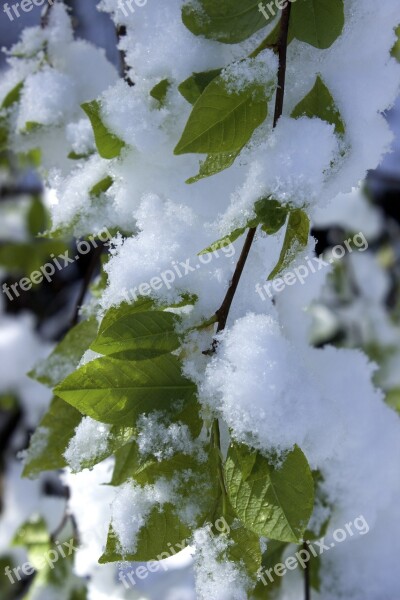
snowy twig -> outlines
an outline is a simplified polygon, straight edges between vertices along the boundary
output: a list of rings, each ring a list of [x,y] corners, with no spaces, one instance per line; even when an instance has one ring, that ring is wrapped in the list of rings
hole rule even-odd
[[[126,51],[119,49],[119,52],[121,64],[121,75],[131,88],[134,86],[134,83],[129,76],[129,67],[126,61]],[[116,33],[117,31],[117,36],[119,40],[126,36],[126,27],[121,25],[117,27]]]
[[[278,84],[276,97],[273,128],[275,127],[283,111],[283,106],[285,89],[287,46],[289,25],[291,8],[290,2],[287,7],[283,10],[280,26],[280,31],[278,43],[279,66],[278,71]],[[225,297],[220,307],[216,312],[218,326],[217,327],[217,333],[224,331],[232,303],[254,239],[256,231],[256,228],[250,228],[237,265]],[[211,352],[215,352],[218,345],[218,340],[216,337],[213,342]]]

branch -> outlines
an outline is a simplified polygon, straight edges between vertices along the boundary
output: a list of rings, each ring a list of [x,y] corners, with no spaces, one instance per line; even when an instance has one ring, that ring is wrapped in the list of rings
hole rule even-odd
[[[122,50],[119,50],[120,59],[121,67],[121,75],[131,88],[134,86],[134,83],[129,76],[129,67],[126,61],[126,52]],[[116,30],[117,36],[120,42],[123,37],[125,37],[127,33],[125,25],[119,25]]]
[[[46,29],[48,27],[51,11],[54,5],[54,3],[50,4],[48,2],[42,12],[41,18],[41,22],[40,24],[42,29]]]
[[[308,561],[304,569],[304,599],[307,600],[311,600],[311,591],[310,570],[310,564]],[[305,541],[302,548],[308,552],[308,548],[306,542]]]
[[[278,86],[276,96],[273,126],[275,128],[279,119],[282,116],[284,99],[287,58],[287,48],[289,24],[290,20],[291,5],[290,2],[284,10],[281,18],[279,39],[278,44],[279,66],[278,71]],[[220,307],[216,312],[217,322],[217,333],[223,331],[226,325],[232,303],[242,274],[254,240],[257,227],[249,229],[240,257],[225,297]],[[218,345],[218,339],[214,338],[212,348],[208,353],[214,353]]]

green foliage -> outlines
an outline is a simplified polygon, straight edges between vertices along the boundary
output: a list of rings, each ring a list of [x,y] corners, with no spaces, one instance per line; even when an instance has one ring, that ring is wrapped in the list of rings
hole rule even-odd
[[[59,385],[55,389],[56,394],[76,408],[82,413],[102,422],[120,425],[129,423],[133,427],[138,416],[143,413],[147,414],[153,410],[167,410],[172,412],[177,411],[177,404],[181,401],[189,402],[195,393],[196,387],[194,383],[182,376],[180,363],[177,358],[171,355],[164,355],[151,360],[145,360],[137,362],[116,360],[108,357],[93,360],[70,375]]]
[[[399,388],[395,388],[391,390],[387,393],[387,395],[386,400],[389,405],[393,407],[396,411],[400,413],[400,390]]]
[[[22,129],[22,133],[28,134],[29,133],[34,133],[40,131],[45,125],[41,123],[33,121],[27,121],[23,130]]]
[[[22,525],[15,535],[12,544],[14,546],[23,546],[26,548],[30,564],[37,570],[41,570],[44,555],[49,551],[51,544],[49,533],[48,533],[46,524],[43,518],[29,521]]]
[[[314,86],[304,99],[296,106],[291,115],[294,119],[302,116],[306,116],[310,118],[317,117],[334,125],[336,133],[341,134],[345,134],[345,126],[341,117],[340,113],[330,92],[320,76],[317,76]]]
[[[97,323],[95,319],[91,318],[78,324],[69,331],[61,342],[56,347],[49,357],[39,362],[29,374],[30,377],[49,387],[55,387],[58,383],[75,370],[84,353],[88,348],[95,337],[97,332]]]
[[[267,279],[272,280],[288,268],[298,253],[304,249],[307,245],[310,228],[310,222],[306,213],[300,209],[295,209],[290,212],[285,236],[281,253],[277,264]]]
[[[274,568],[278,563],[282,562],[283,554],[289,543],[273,540],[268,540],[266,550],[262,556],[262,571],[265,573]],[[267,586],[260,580],[256,586],[253,595],[253,600],[272,600],[274,593],[280,586],[282,582],[282,577],[275,577],[272,583],[267,578],[268,586]]]
[[[73,151],[71,151],[68,155],[67,157],[71,160],[75,160],[88,159],[91,154],[92,153],[86,154],[80,154],[76,153]]]
[[[285,224],[289,211],[288,207],[275,200],[268,197],[268,198],[258,200],[255,204],[254,209],[256,216],[257,223],[261,225],[263,231],[269,235],[272,235],[278,232]]]
[[[260,224],[263,231],[269,235],[271,235],[279,231],[285,223],[290,209],[275,200],[268,198],[258,200],[255,204],[254,209],[256,217],[249,220],[245,227],[239,228],[215,242],[205,249],[200,252],[199,255],[206,254],[218,250],[231,244],[244,234],[246,229],[256,227]]]
[[[254,131],[266,119],[268,112],[267,103],[272,93],[272,89],[266,90],[264,85],[256,83],[250,84],[239,90],[232,91],[226,79],[221,75],[213,80],[206,88],[194,106],[181,138],[175,149],[175,154],[194,153],[232,153],[240,151],[250,139]]]
[[[146,561],[155,560],[159,557],[164,558],[167,556],[172,556],[171,547],[177,546],[175,551],[178,551],[187,545],[190,534],[190,528],[181,521],[174,511],[174,507],[170,504],[165,504],[161,509],[158,507],[153,508],[146,522],[146,527],[142,527],[138,535],[136,551],[131,554],[123,554],[119,548],[118,542],[114,531],[110,528],[105,551],[99,560],[100,564],[111,562],[123,561]],[[162,553],[166,553],[163,557]]]
[[[89,192],[91,196],[98,197],[102,193],[106,192],[111,186],[113,184],[113,180],[111,176],[107,176],[101,180],[91,188],[90,192]]]
[[[215,78],[221,74],[222,69],[216,69],[205,72],[194,73],[177,87],[181,95],[193,106],[203,93],[206,88]]]
[[[181,343],[175,329],[180,317],[172,313],[154,309],[148,310],[152,303],[145,298],[132,305],[125,303],[108,311],[100,326],[98,335],[91,345],[91,349],[99,353],[123,360],[144,360],[168,353],[178,348]]]
[[[314,502],[314,485],[312,475],[305,456],[297,446],[285,457],[281,459],[281,464],[276,465],[258,452],[250,450],[247,446],[232,443],[229,450],[225,466],[225,475],[228,494],[233,507],[239,517],[248,529],[259,535],[286,542],[297,542],[301,540],[312,513]]]
[[[320,49],[325,49],[330,47],[341,34],[344,26],[344,0],[297,0],[292,5],[289,35]]]
[[[33,198],[27,214],[27,225],[29,232],[32,237],[35,237],[46,230],[50,226],[50,221],[48,213],[43,203],[39,197]]]
[[[10,108],[13,104],[19,101],[20,99],[21,92],[25,82],[21,82],[15,86],[5,97],[0,107],[0,109],[6,109]]]
[[[107,126],[104,123],[101,114],[101,105],[99,101],[95,100],[94,101],[85,103],[81,105],[84,111],[90,119],[94,134],[97,149],[101,157],[107,159],[111,159],[120,156],[122,150],[125,146],[125,143],[109,130]]]
[[[239,228],[234,230],[233,232],[226,236],[218,240],[208,247],[200,252],[199,255],[207,254],[212,252],[223,248],[231,244],[244,234],[246,227],[242,227],[244,228]]]
[[[391,54],[399,63],[400,61],[400,25],[396,30],[397,40],[394,46],[393,46]]]
[[[192,184],[204,178],[209,177],[229,168],[234,162],[240,153],[240,150],[235,152],[227,153],[221,153],[209,154],[205,160],[200,162],[200,170],[198,174],[190,178],[185,182],[188,184]]]
[[[23,477],[34,477],[43,471],[59,469],[65,467],[67,464],[63,455],[83,416],[77,410],[59,398],[55,397],[52,401],[49,409],[40,422],[31,438],[23,472]]]
[[[229,44],[237,43],[246,39],[267,25],[265,18],[259,11],[259,0],[241,0],[241,3],[236,0],[200,0],[194,5],[190,2],[182,7],[182,19],[184,24],[193,34]]]
[[[155,86],[153,88],[150,92],[150,94],[153,98],[159,102],[160,107],[165,106],[167,94],[171,84],[168,79],[163,79]]]
[[[26,242],[17,243],[15,242],[6,243],[0,249],[0,265],[15,275],[25,275],[29,277],[34,271],[39,271],[41,266],[52,261],[51,254],[58,255],[66,251],[66,246],[63,241],[51,240],[42,240],[30,243]],[[20,289],[17,290],[21,293]]]

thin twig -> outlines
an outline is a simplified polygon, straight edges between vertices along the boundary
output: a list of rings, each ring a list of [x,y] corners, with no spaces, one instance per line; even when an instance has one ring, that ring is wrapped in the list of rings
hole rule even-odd
[[[48,2],[42,12],[41,19],[41,28],[46,30],[47,26],[48,28],[51,11],[53,7],[55,2],[58,0],[54,0],[52,4]]]
[[[278,46],[279,63],[278,74],[278,84],[276,96],[273,126],[275,128],[283,112],[287,58],[287,47],[289,26],[291,7],[290,3],[283,11],[281,19]],[[216,312],[218,326],[217,327],[217,333],[223,331],[226,325],[232,303],[243,271],[249,255],[255,236],[257,227],[249,229],[240,257],[225,297],[220,307]],[[218,338],[214,338],[211,350],[205,353],[214,353],[218,345]]]
[[[129,66],[126,60],[126,51],[119,49],[120,61],[121,65],[120,69],[121,71],[121,75],[131,88],[134,86],[134,82],[131,79],[129,75]],[[117,36],[119,41],[127,35],[126,27],[123,25],[119,25],[116,30]]]
[[[310,565],[308,561],[304,569],[304,600],[311,600],[311,595],[310,574]],[[308,548],[306,542],[305,541],[302,548],[308,552]]]

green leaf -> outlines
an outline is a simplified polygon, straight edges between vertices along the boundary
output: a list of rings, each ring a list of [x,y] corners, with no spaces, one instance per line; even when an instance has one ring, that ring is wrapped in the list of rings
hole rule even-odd
[[[212,524],[216,524],[219,520],[221,521],[220,529],[222,529],[221,525],[225,527],[226,532],[219,531],[214,526],[213,534],[228,535],[231,541],[227,550],[227,558],[232,561],[244,565],[250,578],[254,578],[261,565],[261,552],[259,536],[248,529],[244,525],[237,516],[230,503],[227,497],[224,506],[221,497],[217,507],[211,518]],[[222,523],[222,517],[226,521]]]
[[[266,550],[262,556],[262,573],[266,574],[269,570],[273,570],[276,565],[282,561],[283,554],[289,543],[273,540],[268,540]],[[268,576],[264,574],[264,578],[267,582],[267,586],[260,579],[253,593],[254,600],[272,600],[274,592],[282,584],[282,577],[278,577],[273,574],[274,580],[269,582]]]
[[[173,505],[166,503],[162,508],[154,507],[151,512],[146,522],[146,526],[142,527],[138,535],[136,550],[133,554],[122,554],[118,548],[118,541],[114,531],[110,528],[105,551],[99,560],[100,564],[119,561],[142,561],[159,560],[166,557],[165,553],[171,556],[175,553],[170,550],[178,544],[184,547],[189,543],[190,529],[175,515]],[[178,553],[182,548],[177,546],[175,550]]]
[[[400,388],[394,388],[387,393],[386,402],[391,406],[398,412],[400,413]]]
[[[199,471],[199,469],[204,469],[204,464],[199,465],[197,458],[181,453],[176,453],[170,458],[160,461],[152,455],[142,455],[135,440],[130,440],[128,443],[116,449],[115,454],[115,463],[111,485],[118,486],[128,480],[133,478],[138,483],[143,485],[147,484],[151,484],[161,477],[172,478],[177,472],[181,472],[190,468],[194,471]],[[199,437],[203,426],[203,421],[200,415],[200,406],[195,398],[193,398],[185,404],[182,410],[173,415],[173,422],[176,423],[187,425],[194,440]],[[167,413],[165,416],[165,425],[171,424],[171,419]]]
[[[290,21],[289,35],[294,37],[319,49],[325,49],[330,47],[341,34],[343,29],[345,20],[344,13],[344,0],[297,0],[292,5]]]
[[[295,258],[297,254],[307,246],[310,227],[310,222],[306,213],[300,209],[295,209],[290,212],[285,236],[282,250],[277,264],[267,279],[271,280],[275,278],[289,266]]]
[[[215,78],[221,74],[222,70],[221,68],[203,72],[194,73],[179,85],[178,89],[181,94],[190,104],[194,105],[206,88]]]
[[[150,94],[154,99],[158,101],[161,107],[165,105],[168,90],[171,85],[168,79],[163,79],[155,86],[154,86],[150,92]]]
[[[38,519],[33,519],[23,524],[17,532],[12,542],[12,546],[24,546],[27,551],[29,561],[36,570],[40,570],[44,568],[43,561],[43,557],[47,554],[50,549],[51,543],[46,524],[43,518]]]
[[[124,142],[109,130],[102,120],[101,111],[101,106],[99,101],[95,100],[94,101],[82,104],[82,108],[89,118],[91,122],[94,134],[97,149],[101,157],[107,159],[111,159],[120,156],[122,150],[125,146]]]
[[[21,82],[15,86],[5,97],[0,107],[0,109],[7,109],[11,107],[14,103],[19,101],[20,99],[21,92],[25,82]]]
[[[106,192],[111,186],[113,184],[113,180],[111,176],[106,176],[105,178],[100,181],[92,187],[89,193],[92,196],[98,197],[102,193]]]
[[[180,362],[173,355],[165,355],[151,360],[145,360],[138,362],[121,361],[107,357],[94,360],[85,365],[69,376],[56,388],[55,393],[83,413],[104,423],[135,425],[136,420],[139,415],[154,410],[177,410],[179,401],[187,402],[193,398],[196,390],[195,384],[182,376]]]
[[[87,350],[97,333],[97,322],[95,318],[91,318],[83,321],[71,329],[53,351],[47,358],[39,362],[29,374],[30,377],[51,388],[54,387],[68,375],[74,372],[85,351]]]
[[[256,32],[267,25],[267,21],[261,13],[259,9],[260,0],[225,0],[221,1],[211,0],[199,0],[195,3],[189,2],[182,7],[182,18],[183,22],[188,29],[197,36],[201,36],[221,42],[231,44],[240,42],[248,38]]]
[[[44,265],[52,262],[51,254],[58,255],[64,252],[67,247],[64,242],[55,240],[36,240],[30,243],[24,242],[12,242],[4,244],[0,249],[0,264],[14,274],[18,275],[23,274],[29,278]],[[25,291],[17,285],[17,293],[13,294],[17,296],[23,293],[28,293],[29,289]],[[36,277],[40,278],[40,274]]]
[[[265,86],[254,82],[238,91],[229,90],[229,84],[222,75],[212,81],[207,87],[194,106],[181,138],[175,149],[175,154],[196,153],[232,153],[240,151],[250,139],[255,129],[261,125],[266,118],[268,113],[267,103],[272,90],[266,90]]]
[[[212,176],[230,167],[234,162],[240,153],[240,150],[232,153],[227,153],[209,154],[205,160],[200,162],[200,169],[199,174],[195,176],[190,178],[185,182],[188,184],[192,184],[204,178]]]
[[[345,127],[341,115],[329,90],[320,76],[317,76],[314,86],[304,99],[297,105],[291,114],[292,118],[298,118],[304,116],[311,118],[317,117],[335,126],[336,133],[341,134],[345,134]]]
[[[107,313],[100,326],[98,335],[91,345],[91,349],[101,354],[108,355],[124,360],[140,360],[152,358],[172,351],[178,348],[180,344],[180,340],[175,330],[176,326],[180,319],[177,315],[169,312],[152,310],[140,310],[137,305],[124,305],[119,309],[112,309],[111,314]],[[139,305],[145,307],[146,303]]]
[[[399,62],[400,62],[400,25],[396,30],[397,40],[391,51],[391,55]]]
[[[249,56],[249,58],[254,58],[258,56],[263,50],[268,49],[273,49],[277,52],[280,33],[281,25],[281,19],[279,18],[275,26],[268,35],[261,43]],[[289,29],[288,36],[288,46],[294,38]]]
[[[18,153],[18,157],[19,167],[22,169],[30,169],[34,168],[36,169],[40,167],[42,159],[42,152],[40,148],[33,148],[24,153]]]
[[[0,116],[0,152],[7,150],[8,142],[8,130],[7,123],[5,118]]]
[[[29,232],[31,236],[35,237],[39,234],[44,231],[49,227],[50,221],[48,213],[43,203],[39,197],[33,198],[27,214],[27,225]]]
[[[74,153],[76,152],[72,151],[68,154],[67,158],[68,158],[71,160],[78,160],[85,159],[90,157],[92,153],[82,154]]]
[[[300,542],[312,513],[314,500],[314,485],[312,475],[305,456],[297,446],[283,459],[282,463],[278,468],[258,452],[252,451],[244,445],[233,443],[230,447],[225,466],[225,475],[228,494],[234,509],[246,527],[258,535],[281,541],[292,542]]]
[[[22,133],[31,133],[36,132],[45,127],[45,125],[38,122],[32,121],[27,121],[23,130],[22,129]]]
[[[200,255],[207,254],[212,252],[223,248],[231,244],[244,234],[246,227],[242,227],[244,228],[239,228],[235,230],[231,233],[224,237],[218,240],[197,254]]]
[[[272,235],[278,232],[285,224],[289,210],[286,206],[282,206],[282,204],[274,199],[267,198],[265,199],[261,199],[256,202],[254,208],[258,223],[262,225],[262,230],[269,235]]]
[[[37,428],[31,437],[29,447],[27,451],[23,473],[23,477],[34,477],[43,471],[61,469],[67,464],[63,455],[83,416],[77,410],[59,398],[55,397],[52,401],[49,409],[40,422]]]

